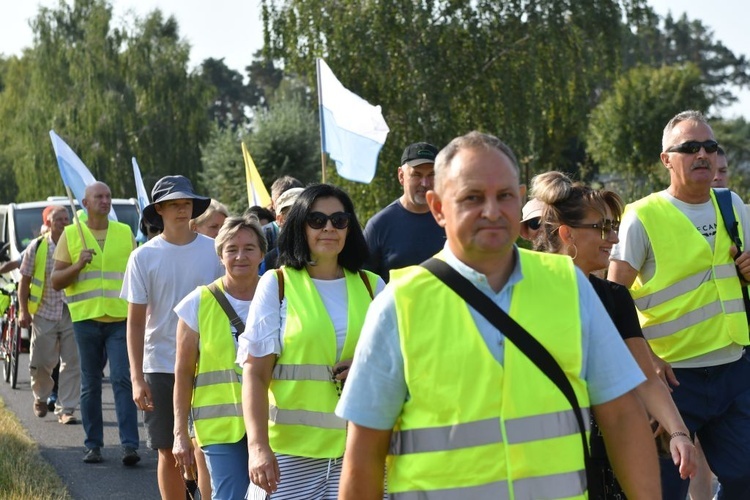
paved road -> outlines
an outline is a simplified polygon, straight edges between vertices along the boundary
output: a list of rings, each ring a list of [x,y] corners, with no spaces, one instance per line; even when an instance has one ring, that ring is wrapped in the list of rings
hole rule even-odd
[[[33,398],[30,388],[28,365],[28,354],[22,354],[19,375],[18,389],[14,390],[0,378],[0,395],[8,408],[16,414],[33,439],[39,443],[42,456],[51,463],[66,485],[71,495],[76,499],[83,500],[116,499],[159,499],[156,471],[156,452],[145,448],[145,436],[142,426],[140,430],[141,440],[139,452],[143,460],[134,467],[124,467],[120,460],[120,450],[112,390],[108,379],[105,379],[103,389],[104,447],[102,451],[104,460],[101,464],[86,464],[82,462],[84,447],[84,433],[80,420],[80,414],[75,412],[80,424],[64,426],[58,423],[55,415],[51,412],[44,418],[35,417],[32,408]]]

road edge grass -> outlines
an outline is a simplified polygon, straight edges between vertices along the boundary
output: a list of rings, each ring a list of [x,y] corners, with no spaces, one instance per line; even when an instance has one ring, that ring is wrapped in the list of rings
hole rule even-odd
[[[4,400],[0,396],[0,498],[7,500],[32,500],[40,499],[69,500],[73,498],[68,492],[62,480],[51,465],[41,456],[37,444],[30,437],[14,413],[6,407]]]

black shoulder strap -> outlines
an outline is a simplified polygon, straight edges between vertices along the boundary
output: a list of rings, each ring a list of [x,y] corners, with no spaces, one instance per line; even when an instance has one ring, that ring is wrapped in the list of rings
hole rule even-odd
[[[738,221],[736,220],[732,204],[731,191],[726,188],[713,188],[724,224],[733,242],[738,249],[738,253],[742,251],[742,242],[739,236]]]
[[[231,305],[223,292],[218,287],[215,281],[207,286],[208,289],[213,295],[227,316],[231,323],[235,328],[236,332],[235,337],[237,337],[245,331],[245,324],[239,317],[234,309]]]
[[[364,270],[359,270],[359,275],[366,287],[371,298],[372,299],[374,299],[374,294],[369,278],[367,274]]]
[[[425,268],[446,284],[484,317],[508,339],[556,385],[569,402],[575,413],[582,441],[587,472],[589,472],[590,454],[586,431],[585,420],[573,388],[559,364],[544,346],[465,278],[443,261],[432,257],[420,265]]]
[[[732,241],[737,248],[737,256],[742,252],[742,242],[739,236],[739,224],[735,216],[732,202],[731,191],[725,188],[713,188],[722,218],[725,226]],[[750,322],[750,295],[746,286],[741,286],[746,315],[749,324]],[[738,269],[738,276],[741,276]]]

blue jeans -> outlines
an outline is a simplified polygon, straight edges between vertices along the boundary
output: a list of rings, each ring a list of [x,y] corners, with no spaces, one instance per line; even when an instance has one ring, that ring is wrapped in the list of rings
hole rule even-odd
[[[243,437],[239,442],[231,444],[215,444],[202,447],[211,479],[212,500],[229,500],[245,498],[249,484],[247,437]]]
[[[83,426],[86,435],[85,444],[86,448],[103,447],[102,389],[102,371],[106,355],[109,359],[110,371],[110,380],[114,394],[115,407],[121,445],[137,449],[139,445],[137,409],[133,400],[126,340],[126,320],[108,323],[91,320],[86,320],[72,323],[79,354],[81,370],[81,389],[80,408]]]
[[[690,432],[698,435],[710,468],[718,477],[721,487],[718,499],[750,499],[750,359],[746,352],[741,359],[733,363],[705,368],[679,369],[674,370],[680,385],[674,388],[673,398]],[[690,480],[681,480],[676,468],[670,459],[660,459],[663,499],[685,500]]]

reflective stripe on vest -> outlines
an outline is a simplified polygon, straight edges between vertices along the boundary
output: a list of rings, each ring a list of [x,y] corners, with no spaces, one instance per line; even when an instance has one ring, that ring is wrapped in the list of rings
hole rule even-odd
[[[196,439],[201,447],[216,444],[231,444],[240,441],[245,434],[242,408],[241,385],[241,371],[235,362],[236,348],[228,317],[207,287],[202,286],[198,311],[198,332],[200,336],[199,352],[195,379],[193,386],[192,409]],[[224,291],[222,279],[214,281],[220,290]],[[241,313],[240,319],[245,319]]]
[[[745,345],[750,342],[740,283],[730,251],[732,242],[729,237],[712,191],[711,200],[716,216],[714,248],[686,216],[661,194],[655,193],[626,207],[626,213],[634,212],[641,224],[651,245],[655,261],[655,274],[645,283],[639,274],[631,288],[631,294],[637,307],[642,330],[653,351],[667,362],[675,362],[702,356],[733,344]],[[675,252],[677,243],[679,247],[679,256]],[[740,225],[740,237],[744,239]]]
[[[337,362],[337,342],[333,324],[314,283],[305,269],[297,270],[282,266],[287,312],[282,351],[277,361],[269,389],[269,414],[268,429],[270,447],[277,453],[313,458],[337,458],[343,455],[346,436],[345,422],[333,413],[339,398],[331,375],[332,366]],[[345,279],[347,299],[347,332],[340,359],[351,359],[371,300],[369,292],[359,274],[345,270]],[[377,282],[377,276],[367,272],[373,290]]]
[[[410,397],[403,405],[387,461],[389,493],[395,498],[441,499],[446,498],[585,498],[586,488],[582,444],[574,412],[557,387],[510,342],[505,342],[502,365],[491,355],[464,300],[421,267],[412,267],[391,279],[405,376]],[[518,250],[523,277],[513,288],[509,314],[547,348],[567,375],[584,414],[588,415],[589,402],[586,382],[579,377],[583,366],[583,355],[578,286],[575,268],[569,258]],[[544,290],[545,315],[541,315],[530,305],[539,303],[539,290]]]
[[[34,265],[34,271],[30,281],[29,295],[27,305],[29,313],[33,315],[38,311],[43,295],[46,276],[47,263],[47,259],[49,247],[47,236],[43,236],[38,242],[36,249]]]
[[[65,236],[72,262],[77,262],[84,247],[84,243],[81,239],[81,231],[85,239],[85,248],[96,249],[92,260],[69,286],[65,288],[66,299],[73,322],[104,317],[117,318],[126,318],[128,305],[127,301],[119,297],[123,279],[129,256],[132,251],[133,233],[128,225],[114,221],[109,221],[103,248],[99,244],[86,224],[65,226]]]
[[[514,500],[537,500],[541,498],[571,498],[583,496],[586,489],[586,477],[585,472],[578,471],[551,476],[528,478],[514,481]],[[453,500],[463,498],[476,499],[485,498],[491,498],[495,500],[506,500],[510,499],[507,481],[500,481],[483,485],[422,492],[404,492],[391,494],[390,498],[394,500]]]
[[[198,373],[195,378],[194,387],[200,387],[226,383],[241,382],[241,376],[233,369],[227,369],[225,370],[221,370],[204,373]]]
[[[327,429],[335,429],[344,430],[346,427],[346,421],[338,417],[334,413],[309,411],[303,410],[286,410],[280,409],[274,405],[269,405],[269,420],[275,424],[298,425]]]
[[[332,382],[332,367],[325,365],[285,365],[277,364],[274,368],[272,378],[276,380],[298,380],[319,381]]]
[[[499,419],[494,418],[449,426],[407,430],[394,432],[391,439],[390,453],[396,455],[403,454],[453,450],[502,442]],[[571,435],[579,433],[575,412],[572,409],[553,413],[506,420],[505,424],[511,437],[507,444],[514,444]],[[586,430],[590,431],[589,409],[582,409]]]

